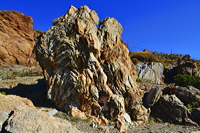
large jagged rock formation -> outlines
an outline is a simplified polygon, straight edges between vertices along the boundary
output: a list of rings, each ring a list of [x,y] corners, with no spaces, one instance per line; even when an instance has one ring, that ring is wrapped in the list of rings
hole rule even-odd
[[[33,24],[32,26],[33,21],[32,18],[21,13],[16,11],[0,11],[0,65],[4,64],[5,65],[19,64],[20,65],[36,65],[36,63],[34,49],[35,44],[33,34]]]
[[[144,94],[142,90],[139,90],[135,80],[136,70],[129,56],[127,46],[123,42],[120,35],[122,34],[122,25],[115,19],[109,17],[100,22],[99,28],[97,28],[99,20],[98,16],[95,11],[91,10],[86,6],[83,6],[78,9],[72,6],[71,6],[69,10],[65,15],[53,20],[53,26],[43,34],[40,41],[37,45],[37,58],[44,72],[45,78],[47,82],[48,92],[48,98],[51,99],[61,109],[69,112],[75,107],[88,115],[102,119],[107,118],[122,118],[123,114],[129,115],[133,121],[137,121],[141,124],[146,122],[148,120],[149,112],[142,104],[142,98]]]

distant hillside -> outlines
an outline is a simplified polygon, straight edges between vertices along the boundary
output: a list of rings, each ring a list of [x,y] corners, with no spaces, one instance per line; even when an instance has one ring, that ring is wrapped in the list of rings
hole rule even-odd
[[[172,69],[171,68],[178,65],[178,60],[179,58],[185,56],[181,54],[169,54],[165,53],[151,52],[145,49],[146,50],[135,52],[131,52],[131,50],[129,54],[130,56],[130,57],[134,64],[138,63],[139,62],[160,62],[166,67],[164,68],[168,68]],[[196,60],[192,59],[197,63],[197,65],[200,69],[200,60]]]

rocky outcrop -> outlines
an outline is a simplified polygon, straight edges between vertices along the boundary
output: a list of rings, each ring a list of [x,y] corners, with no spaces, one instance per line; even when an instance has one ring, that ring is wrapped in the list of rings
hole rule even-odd
[[[197,124],[190,119],[189,116],[191,115],[189,111],[179,99],[174,95],[165,95],[161,97],[160,101],[160,105],[171,118],[172,119],[177,122],[180,123],[185,124],[189,124],[198,126],[198,124]]]
[[[152,81],[157,84],[161,84],[162,82],[163,76],[163,72],[164,68],[162,64],[162,63],[155,62],[151,62],[147,63],[139,62],[141,63],[138,63],[135,65],[137,69],[139,79],[140,78],[147,79]]]
[[[80,132],[79,130],[72,126],[69,122],[52,116],[45,112],[40,111],[42,110],[37,110],[31,101],[25,98],[20,98],[22,97],[12,95],[6,96],[0,94],[0,116],[4,116],[5,117],[0,117],[0,127],[1,127],[0,131],[3,132],[12,132],[16,133],[29,132],[34,132],[43,133],[43,132],[47,133],[58,132],[67,133],[72,132],[76,133]]]
[[[177,96],[185,105],[188,104],[195,105],[193,106],[200,107],[200,90],[192,86],[183,87],[177,86],[175,87],[172,89],[171,88],[171,92]]]
[[[0,11],[0,65],[4,64],[5,65],[19,64],[22,65],[35,65],[37,64],[35,58],[34,47],[35,45],[33,33],[33,24],[32,26],[33,21],[32,18],[21,13],[16,11]]]
[[[184,56],[180,58],[179,57],[177,69],[177,74],[189,74],[190,76],[199,77],[200,77],[200,73],[199,73],[197,65],[195,61],[190,58],[190,55],[186,55]]]
[[[136,76],[136,70],[128,54],[129,52],[126,45],[123,42],[121,38],[122,30],[122,26],[116,19],[108,17],[101,21],[98,29],[97,27],[99,19],[95,11],[91,10],[86,6],[83,6],[78,9],[72,6],[71,6],[69,10],[65,15],[53,20],[53,26],[43,34],[40,41],[37,45],[37,58],[44,72],[44,75],[47,82],[48,94],[48,98],[55,102],[58,108],[69,112],[74,107],[90,116],[103,120],[105,118],[119,118],[125,113],[130,116],[132,121],[136,121],[141,124],[147,122],[149,114],[149,111],[142,104],[143,91],[138,89],[134,75]]]

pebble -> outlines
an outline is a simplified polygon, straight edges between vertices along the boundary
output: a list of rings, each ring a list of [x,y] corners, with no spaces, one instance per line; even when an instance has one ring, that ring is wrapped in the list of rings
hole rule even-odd
[[[59,110],[53,109],[52,110],[47,112],[48,114],[53,116],[54,115],[59,112],[57,111]]]

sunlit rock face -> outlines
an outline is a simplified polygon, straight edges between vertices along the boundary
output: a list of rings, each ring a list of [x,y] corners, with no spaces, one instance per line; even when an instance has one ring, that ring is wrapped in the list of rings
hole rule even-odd
[[[108,17],[101,21],[98,27],[99,19],[97,13],[86,6],[83,6],[78,9],[72,6],[71,6],[69,10],[65,15],[53,20],[53,26],[43,34],[37,45],[37,59],[43,69],[48,89],[47,96],[55,103],[58,108],[72,113],[72,108],[76,108],[87,115],[96,117],[97,118],[118,118],[125,114],[130,116],[132,121],[135,121],[141,124],[145,123],[148,119],[149,114],[149,110],[142,105],[142,98],[144,94],[142,90],[139,90],[135,80],[136,70],[129,56],[129,52],[126,45],[123,42],[121,38],[122,30],[122,26],[116,19]]]
[[[30,66],[31,65],[38,65],[38,63],[36,62],[34,49],[35,45],[33,27],[33,22],[32,17],[27,16],[20,12],[14,11],[0,11],[0,65],[12,65],[14,64]]]

